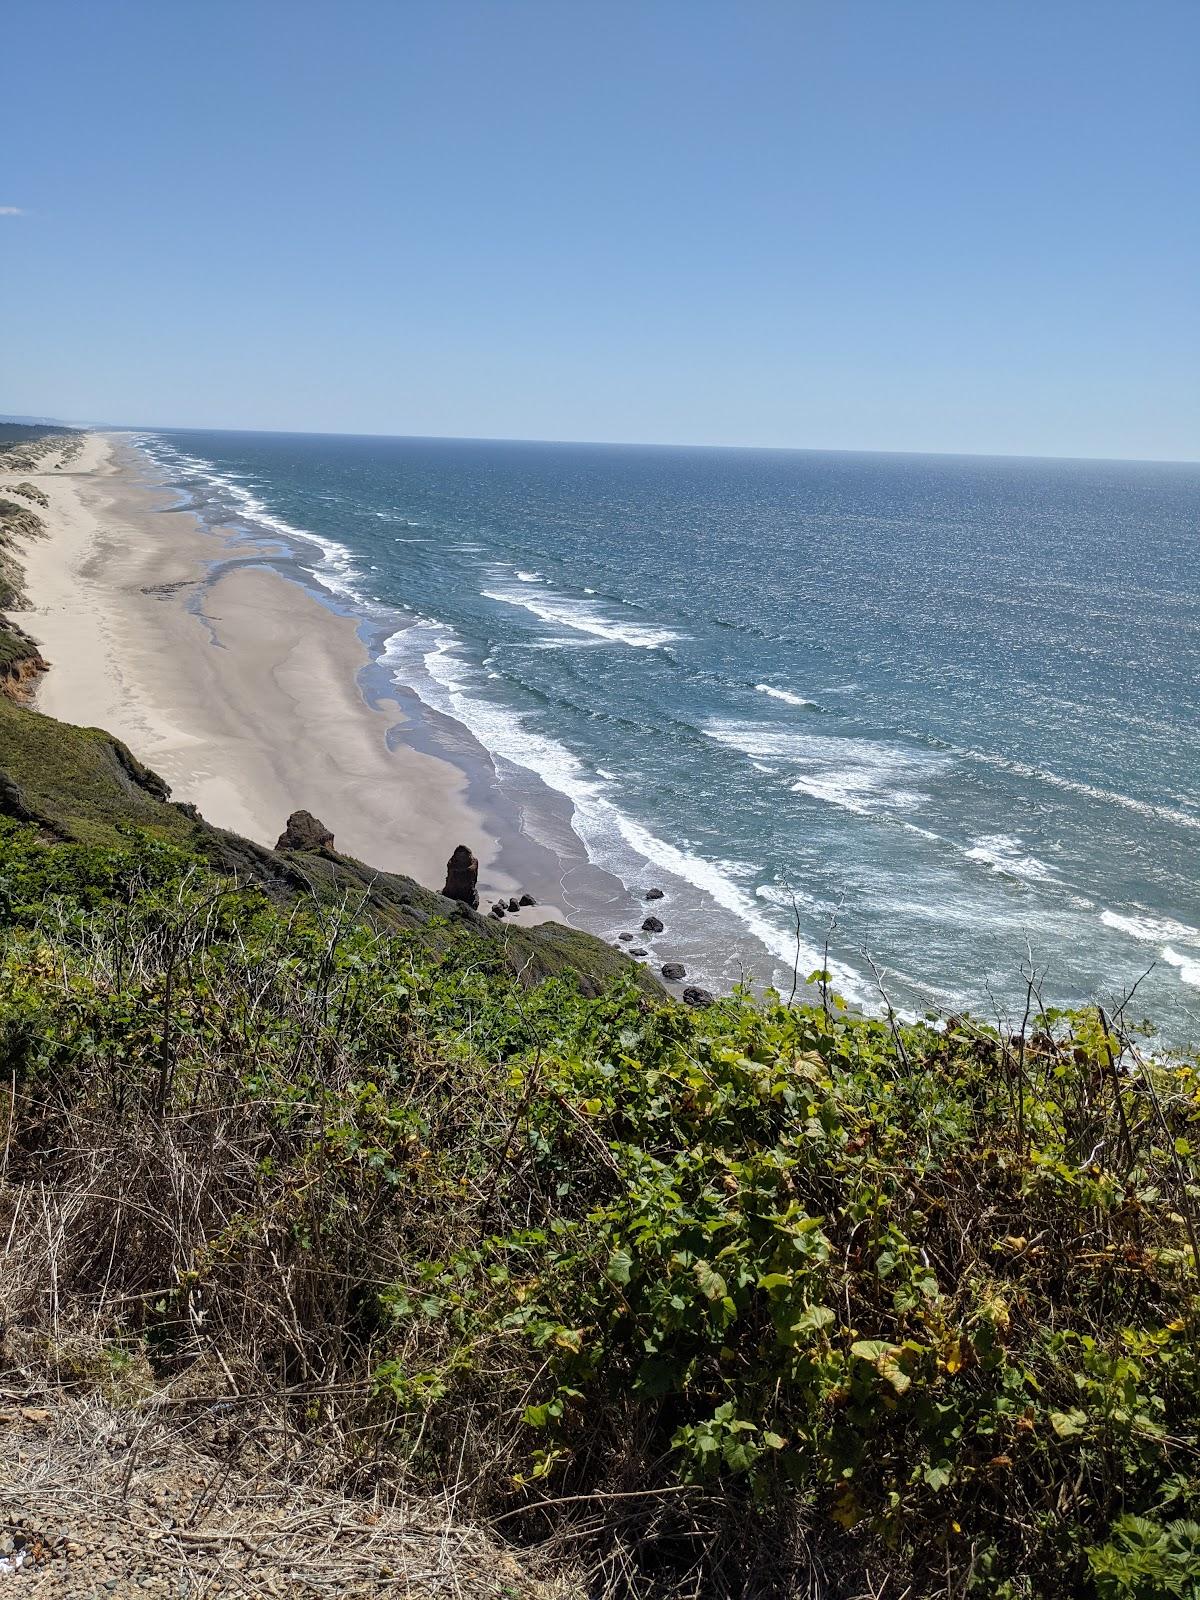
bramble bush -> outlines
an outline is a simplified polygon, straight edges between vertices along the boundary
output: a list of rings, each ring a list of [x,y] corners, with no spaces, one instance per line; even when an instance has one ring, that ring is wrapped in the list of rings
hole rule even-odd
[[[555,1536],[591,1550],[612,1585],[653,1593],[786,1593],[1036,1596],[1073,1593],[1111,1600],[1200,1593],[1196,1218],[1200,1082],[1193,1064],[1147,1058],[1121,1016],[1043,1011],[1013,1035],[961,1018],[906,1024],[849,1013],[814,973],[803,1005],[743,992],[695,1012],[620,984],[589,1000],[566,978],[526,988],[489,951],[439,946],[434,929],[382,934],[352,904],[276,906],[175,849],[133,838],[122,852],[43,843],[28,829],[0,824],[0,1049],[10,1125],[0,1221],[9,1242],[0,1309],[9,1325],[101,1320],[114,1347],[138,1345],[167,1384],[217,1358],[214,1393],[272,1391],[288,1428],[335,1441],[348,1487],[391,1475],[412,1489],[450,1483],[473,1514],[530,1541]],[[51,1279],[45,1218],[52,1203],[59,1221]]]

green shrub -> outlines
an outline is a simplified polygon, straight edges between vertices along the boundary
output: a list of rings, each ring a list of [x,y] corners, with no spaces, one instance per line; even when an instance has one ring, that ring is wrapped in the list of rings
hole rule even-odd
[[[849,1014],[813,975],[810,1005],[741,993],[699,1011],[654,1001],[625,981],[590,999],[568,976],[525,988],[489,946],[371,929],[349,902],[279,905],[218,875],[183,848],[131,834],[122,849],[46,843],[30,829],[0,824],[0,1082],[11,1105],[0,1228],[10,1241],[0,1312],[12,1327],[46,1316],[47,1236],[54,1237],[55,1318],[149,1355],[161,1380],[213,1365],[220,1384],[294,1397],[287,1426],[340,1438],[348,1486],[389,1474],[415,1490],[452,1485],[461,1507],[532,1539],[572,1523],[635,1588],[787,1593],[816,1562],[830,1593],[852,1595],[885,1578],[899,1594],[1195,1594],[1196,1528],[1175,1518],[1200,1501],[1195,1231],[1200,1080],[1191,1064],[1148,1060],[1124,1028],[1095,1012],[1040,1017],[1016,1040],[964,1019],[900,1026]]]

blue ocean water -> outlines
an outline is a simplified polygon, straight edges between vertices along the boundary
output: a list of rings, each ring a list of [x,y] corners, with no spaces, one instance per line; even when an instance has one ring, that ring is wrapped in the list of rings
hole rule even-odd
[[[713,908],[705,975],[727,983],[745,966],[764,979],[816,963],[826,939],[843,989],[865,1001],[875,989],[867,954],[908,1009],[1012,1006],[1030,955],[1056,1003],[1117,998],[1147,971],[1132,1006],[1179,1043],[1200,1038],[1200,743],[1196,735],[1200,657],[1200,467],[1184,465],[603,446],[175,431],[137,436],[162,473],[205,519],[280,540],[338,604],[360,611],[386,672],[438,714],[466,725],[496,761],[498,780],[532,774],[573,803],[575,828],[591,859],[634,886],[669,879],[690,889],[693,920]]]

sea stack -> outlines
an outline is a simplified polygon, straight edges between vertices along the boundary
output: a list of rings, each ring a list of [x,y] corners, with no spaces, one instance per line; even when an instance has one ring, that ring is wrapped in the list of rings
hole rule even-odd
[[[279,837],[275,849],[283,850],[316,852],[325,849],[333,850],[335,836],[323,823],[307,810],[297,810],[289,816],[284,831]]]
[[[445,897],[462,902],[474,909],[478,909],[479,901],[477,885],[479,865],[477,859],[466,844],[459,844],[454,850],[448,861],[446,881],[442,892]]]

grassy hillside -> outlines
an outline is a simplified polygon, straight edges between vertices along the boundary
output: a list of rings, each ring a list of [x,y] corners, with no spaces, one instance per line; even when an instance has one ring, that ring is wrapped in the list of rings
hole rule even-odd
[[[300,852],[270,850],[206,822],[192,807],[169,802],[169,788],[120,742],[100,729],[75,727],[38,714],[0,695],[0,814],[35,823],[43,838],[121,850],[136,838],[171,845],[209,867],[260,888],[279,905],[315,897],[324,904],[353,903],[357,917],[383,928],[422,929],[431,945],[464,949],[533,980],[568,973],[590,994],[618,975],[630,975],[647,992],[662,993],[657,980],[622,952],[589,935],[555,922],[528,927],[478,917],[404,875],[381,872],[336,851]]]
[[[321,1450],[346,1494],[441,1492],[500,1535],[549,1550],[601,1592],[665,1595],[1088,1596],[1104,1600],[1200,1594],[1200,1358],[1196,1237],[1200,1080],[1193,1065],[1148,1061],[1121,1017],[1041,1011],[1005,1035],[964,1018],[911,1026],[849,1014],[815,974],[801,1005],[741,994],[693,1011],[639,987],[634,965],[583,934],[497,927],[412,884],[336,855],[266,852],[169,803],[160,784],[108,735],[58,725],[0,701],[0,1146],[0,1319],[9,1366],[31,1373],[34,1350],[55,1381],[219,1417],[232,1471],[273,1439],[282,1451]]]

